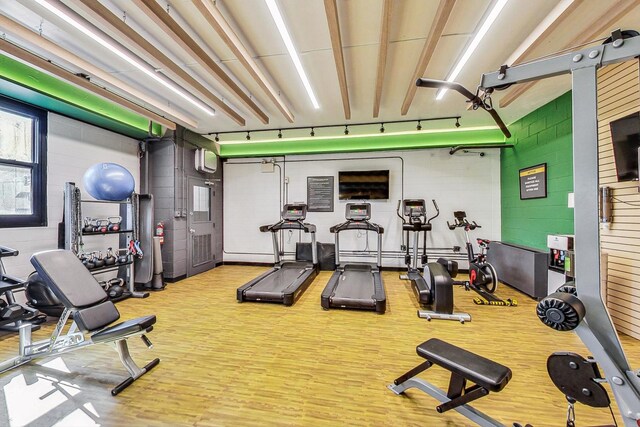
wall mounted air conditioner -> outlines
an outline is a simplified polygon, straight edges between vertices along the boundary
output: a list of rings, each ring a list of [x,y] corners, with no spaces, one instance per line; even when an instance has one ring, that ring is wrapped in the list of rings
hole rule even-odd
[[[195,167],[197,171],[207,173],[215,173],[217,169],[217,156],[213,151],[207,150],[203,148],[200,148],[195,151]]]

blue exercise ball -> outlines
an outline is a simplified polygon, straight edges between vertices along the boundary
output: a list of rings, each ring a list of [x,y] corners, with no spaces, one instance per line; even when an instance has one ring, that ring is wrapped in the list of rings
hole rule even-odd
[[[128,170],[120,165],[113,163],[97,163],[87,169],[83,177],[83,183],[86,191],[94,198],[98,200],[113,201],[119,201],[124,200],[130,197],[135,187],[135,183],[134,178]]]

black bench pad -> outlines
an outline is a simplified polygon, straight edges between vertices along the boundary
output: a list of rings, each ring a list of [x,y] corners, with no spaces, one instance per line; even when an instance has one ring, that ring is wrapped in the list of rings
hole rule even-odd
[[[96,343],[113,341],[120,337],[123,337],[127,335],[145,330],[149,328],[156,323],[156,315],[150,315],[125,321],[102,330],[91,336],[92,341]]]
[[[417,354],[433,363],[491,391],[495,392],[499,392],[506,386],[512,375],[511,370],[507,367],[436,338],[432,338],[416,347]]]

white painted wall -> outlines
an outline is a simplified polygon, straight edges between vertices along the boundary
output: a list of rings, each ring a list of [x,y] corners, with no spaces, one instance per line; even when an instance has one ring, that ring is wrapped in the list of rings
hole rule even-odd
[[[137,154],[138,141],[67,117],[48,113],[47,194],[48,225],[44,227],[20,228],[0,228],[0,245],[8,246],[20,251],[20,256],[3,259],[9,274],[19,277],[25,277],[34,270],[29,261],[31,254],[38,251],[57,248],[58,223],[62,220],[64,183],[71,181],[80,186],[84,198],[90,198],[82,186],[82,177],[87,168],[96,163],[103,162],[117,163],[128,169],[135,178],[137,192],[139,188],[139,160]],[[107,246],[117,247],[117,238],[113,236],[85,237],[85,250],[105,250]],[[87,216],[117,215],[117,205],[110,206],[102,204],[83,207],[83,214]]]
[[[311,176],[334,176],[335,186],[334,213],[309,212],[306,221],[317,225],[317,239],[321,242],[334,242],[334,237],[329,231],[330,226],[343,221],[346,201],[338,201],[338,172],[346,170],[373,170],[388,169],[390,173],[390,200],[372,200],[372,221],[384,227],[383,250],[399,254],[401,243],[401,221],[396,215],[397,201],[402,198],[402,166],[404,162],[404,198],[425,198],[429,214],[433,215],[434,210],[430,200],[435,198],[440,208],[441,215],[432,222],[434,230],[429,234],[427,245],[431,248],[452,248],[455,244],[464,247],[463,231],[459,229],[454,232],[447,229],[446,220],[453,222],[453,210],[466,210],[469,219],[483,225],[471,236],[500,240],[500,154],[498,150],[485,150],[486,156],[460,153],[451,156],[448,149],[421,150],[303,156],[289,156],[277,159],[275,173],[261,173],[260,159],[231,159],[224,164],[224,261],[273,262],[271,235],[257,231],[259,226],[276,222],[279,218],[280,206],[280,168],[289,181],[282,189],[290,202],[306,201],[306,177]],[[367,235],[352,231],[341,233],[341,250],[365,250],[367,242]],[[383,266],[404,266],[402,258],[391,255],[383,260]],[[285,236],[286,250],[292,252],[298,237],[297,233]],[[375,250],[376,239],[374,233],[369,234],[369,250]],[[468,268],[463,261],[460,268]]]

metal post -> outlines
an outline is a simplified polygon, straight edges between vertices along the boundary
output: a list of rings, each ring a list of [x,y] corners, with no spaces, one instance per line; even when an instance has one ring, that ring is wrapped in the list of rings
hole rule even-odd
[[[279,244],[278,246],[277,236],[277,232],[272,232],[272,239],[274,254],[274,262],[276,265],[280,263]]]
[[[335,262],[336,266],[339,266],[340,265],[339,254],[339,231],[336,231],[335,236]]]
[[[602,299],[600,288],[600,254],[598,205],[599,200],[598,147],[597,111],[597,69],[594,65],[573,70],[572,74],[574,184],[575,201],[574,216],[575,233],[578,237],[575,249],[575,270],[577,295],[584,304],[586,312],[583,322],[587,324],[589,328],[581,327],[575,330],[587,345],[602,368],[608,381],[617,386],[612,389],[626,425],[637,425],[636,419],[640,418],[640,408],[630,408],[630,401],[638,402],[640,397],[625,379],[631,371],[612,321]],[[631,382],[638,382],[638,377],[631,373]]]
[[[411,265],[412,270],[417,271],[418,256],[419,236],[420,232],[415,230],[413,232],[414,236],[413,243],[413,252],[412,267]]]
[[[378,245],[377,260],[377,264],[379,268],[382,267],[382,235],[379,231],[378,233]]]
[[[312,259],[313,265],[317,265],[318,263],[317,248],[315,231],[311,231],[312,251]]]

